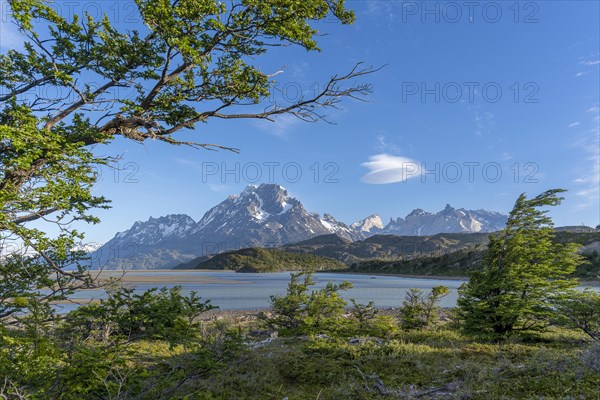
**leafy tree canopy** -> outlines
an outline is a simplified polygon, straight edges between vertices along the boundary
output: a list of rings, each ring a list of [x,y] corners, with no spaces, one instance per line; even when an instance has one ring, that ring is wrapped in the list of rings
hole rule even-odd
[[[63,273],[65,264],[80,265],[81,254],[73,254],[69,249],[84,236],[70,226],[72,221],[99,222],[91,213],[93,208],[109,206],[106,198],[92,194],[91,189],[97,178],[97,166],[109,162],[110,158],[98,156],[93,146],[110,143],[117,135],[139,142],[149,139],[198,148],[238,150],[228,146],[184,140],[177,133],[213,119],[259,118],[271,121],[279,115],[290,114],[306,121],[328,120],[323,110],[336,106],[344,96],[362,100],[372,86],[358,83],[342,84],[373,71],[358,65],[345,74],[332,76],[313,97],[303,97],[292,103],[265,102],[276,86],[275,78],[281,71],[278,66],[263,72],[258,61],[272,47],[293,46],[318,52],[316,22],[329,18],[348,25],[354,21],[354,13],[344,7],[344,0],[234,0],[227,2],[212,0],[134,0],[142,23],[134,29],[125,29],[105,16],[97,20],[88,14],[65,17],[55,10],[49,2],[38,0],[8,0],[14,22],[26,39],[22,50],[10,50],[0,56],[0,244],[4,251],[10,241],[26,246],[24,252],[37,255],[36,261],[50,273]],[[10,293],[6,299],[30,295],[46,284],[38,270],[39,280]],[[50,239],[43,228],[34,228],[28,223],[35,220],[56,224],[60,229],[58,236]],[[81,281],[87,275],[84,267],[68,275],[73,281]],[[67,292],[70,282],[62,282],[61,296]],[[50,97],[45,93],[60,93]],[[12,263],[22,263],[17,257]]]
[[[483,269],[475,271],[471,274],[469,282],[461,287],[458,303],[465,318],[465,328],[469,331],[482,333],[507,334],[516,330],[539,329],[545,326],[553,312],[552,303],[566,294],[567,290],[577,285],[577,280],[568,277],[583,260],[576,252],[579,246],[573,243],[557,244],[552,241],[553,236],[552,221],[544,207],[560,205],[562,198],[558,196],[565,190],[553,188],[531,199],[527,199],[524,193],[520,195],[511,211],[505,228],[498,235],[491,235]]]

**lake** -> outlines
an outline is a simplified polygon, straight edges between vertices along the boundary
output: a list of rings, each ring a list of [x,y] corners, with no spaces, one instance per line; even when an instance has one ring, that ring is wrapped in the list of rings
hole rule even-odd
[[[167,287],[182,286],[184,294],[194,290],[204,299],[210,299],[213,304],[223,309],[248,310],[253,309],[268,308],[270,295],[284,294],[290,279],[290,272],[270,273],[236,273],[232,271],[202,271],[184,270],[180,271],[164,270],[135,270],[126,272],[122,280],[125,285],[133,287],[137,290],[142,291],[156,287]],[[441,300],[441,307],[454,307],[458,296],[457,290],[465,280],[457,279],[412,278],[384,275],[349,274],[333,273],[315,273],[312,279],[316,282],[315,289],[324,288],[328,281],[339,283],[346,281],[352,283],[353,288],[341,293],[342,297],[347,300],[354,299],[360,303],[367,303],[372,300],[376,306],[384,308],[400,306],[409,288],[418,288],[428,292],[432,287],[442,285],[450,289],[449,294]],[[102,298],[105,294],[103,290],[89,290],[76,293],[73,297],[76,301],[87,302],[91,299]],[[67,303],[55,305],[63,312],[74,309],[78,304]],[[101,275],[104,278],[112,276],[119,277],[124,273],[120,271],[103,271]]]
[[[269,273],[236,273],[232,271],[173,271],[169,270],[155,271],[128,271],[122,280],[125,285],[133,287],[137,290],[142,291],[156,287],[167,287],[182,286],[184,294],[194,290],[204,299],[210,299],[213,304],[223,309],[249,310],[269,307],[269,300],[271,295],[285,294],[290,277],[290,272]],[[341,293],[343,298],[347,300],[354,299],[361,304],[373,301],[377,307],[398,307],[411,287],[428,291],[435,286],[444,285],[450,289],[449,295],[442,299],[441,306],[450,307],[456,304],[458,288],[465,280],[410,278],[393,276],[331,273],[315,273],[312,279],[316,282],[314,289],[324,288],[327,282],[339,283],[346,281],[352,283],[353,288]],[[102,298],[105,294],[103,290],[88,290],[77,292],[73,297],[74,301],[87,302],[92,299]],[[63,312],[74,309],[77,304],[68,303],[55,306]],[[123,275],[121,271],[103,271],[102,277]]]

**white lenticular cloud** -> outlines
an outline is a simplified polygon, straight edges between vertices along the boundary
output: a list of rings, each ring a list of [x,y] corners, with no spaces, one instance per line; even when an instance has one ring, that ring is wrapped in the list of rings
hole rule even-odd
[[[414,178],[419,176],[421,172],[421,167],[419,163],[409,158],[387,154],[380,154],[369,157],[369,161],[360,164],[370,171],[362,177],[361,181],[371,184],[386,184],[400,182],[405,182],[409,179]]]

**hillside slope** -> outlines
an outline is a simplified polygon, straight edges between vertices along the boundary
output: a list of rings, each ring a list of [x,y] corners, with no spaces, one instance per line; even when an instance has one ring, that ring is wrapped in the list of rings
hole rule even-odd
[[[443,276],[458,276],[463,277],[468,276],[471,271],[482,268],[486,250],[484,246],[476,246],[469,248],[465,248],[439,255],[430,254],[408,259],[391,260],[387,259],[375,259],[359,261],[349,266],[348,272],[361,272],[395,274]],[[578,269],[574,276],[583,279],[598,279],[600,275],[600,232],[580,232],[557,230],[555,237],[555,243],[576,243],[581,245],[580,253],[584,256],[585,261]]]
[[[174,269],[201,269],[234,270],[237,272],[276,272],[280,271],[321,270],[333,270],[346,268],[346,265],[339,261],[334,259],[308,254],[291,253],[278,249],[252,248],[238,250],[217,254],[211,257],[204,257],[195,261],[179,265]]]

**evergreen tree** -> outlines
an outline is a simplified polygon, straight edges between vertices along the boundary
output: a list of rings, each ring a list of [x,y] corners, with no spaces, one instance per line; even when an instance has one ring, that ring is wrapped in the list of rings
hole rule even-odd
[[[518,330],[540,329],[547,325],[548,318],[553,312],[552,302],[565,295],[567,290],[577,285],[577,281],[568,277],[583,260],[577,253],[578,245],[572,243],[564,244],[555,244],[552,240],[554,235],[552,221],[543,207],[559,205],[563,198],[558,196],[562,189],[553,189],[545,192],[532,199],[527,199],[524,193],[520,195],[510,213],[506,226],[499,234],[491,235],[483,269],[473,272],[470,277],[470,281],[461,287],[458,303],[465,322],[465,330],[476,333],[491,333],[502,335]]]

